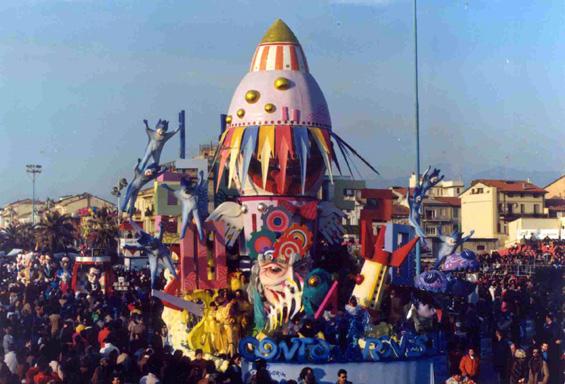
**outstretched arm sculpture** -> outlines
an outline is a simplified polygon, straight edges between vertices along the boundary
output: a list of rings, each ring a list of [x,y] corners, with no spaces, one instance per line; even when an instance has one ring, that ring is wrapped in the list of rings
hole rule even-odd
[[[410,211],[409,218],[409,222],[414,228],[417,234],[420,238],[421,245],[425,247],[425,238],[426,236],[420,224],[420,218],[422,210],[423,202],[429,190],[440,182],[444,177],[442,174],[440,177],[440,169],[435,169],[430,173],[431,168],[429,166],[422,176],[421,180],[418,180],[412,197],[410,197],[410,189],[407,193],[407,199]]]
[[[149,261],[151,284],[152,290],[155,286],[155,282],[158,274],[159,263],[169,270],[172,275],[176,278],[177,276],[176,270],[171,258],[171,253],[168,247],[162,243],[162,239],[164,231],[164,225],[161,221],[160,230],[158,236],[154,237],[142,230],[135,222],[131,221],[131,224],[134,229],[139,235],[137,241],[140,245],[140,247],[134,246],[127,246],[131,249],[143,249],[146,251]]]
[[[467,236],[463,236],[463,232],[454,231],[449,235],[443,235],[441,229],[442,228],[438,228],[439,239],[441,240],[440,248],[438,252],[438,259],[442,260],[441,259],[446,256],[453,254],[459,246],[463,245],[466,241],[470,239],[474,233],[474,230],[471,230]]]
[[[127,211],[130,217],[132,217],[135,211],[135,202],[139,192],[143,187],[146,184],[150,181],[155,179],[161,174],[165,172],[157,163],[153,163],[144,170],[140,170],[139,166],[141,162],[139,158],[137,164],[134,170],[134,178],[128,186],[126,192],[125,198],[122,202],[120,209],[123,212]]]
[[[180,239],[184,238],[189,225],[193,218],[197,228],[199,239],[203,241],[204,237],[202,223],[202,217],[207,216],[207,186],[203,171],[200,171],[198,181],[194,186],[191,181],[183,177],[180,183],[181,188],[178,190],[174,190],[164,183],[163,187],[174,193],[175,197],[180,201],[182,208],[182,225]]]
[[[167,132],[168,128],[168,121],[164,120],[159,120],[154,131],[149,126],[147,120],[144,120],[148,141],[143,159],[142,158],[141,164],[138,163],[137,167],[140,171],[144,170],[148,163],[150,158],[152,157],[155,164],[159,164],[162,150],[166,142],[180,130],[180,127],[176,130],[172,132]]]

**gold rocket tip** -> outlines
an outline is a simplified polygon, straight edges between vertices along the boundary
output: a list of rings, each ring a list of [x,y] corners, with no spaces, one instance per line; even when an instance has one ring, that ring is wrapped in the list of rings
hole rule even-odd
[[[265,43],[287,42],[292,43],[299,44],[299,42],[295,35],[285,22],[278,18],[270,27],[265,34],[260,43],[262,44]]]

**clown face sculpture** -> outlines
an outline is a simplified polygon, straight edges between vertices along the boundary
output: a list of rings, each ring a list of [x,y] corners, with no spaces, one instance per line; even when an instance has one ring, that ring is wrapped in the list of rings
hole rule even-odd
[[[281,233],[278,239],[276,233],[264,230],[253,233],[247,247],[251,250],[251,257],[256,260],[252,269],[251,282],[249,289],[249,295],[254,303],[255,320],[257,328],[272,331],[291,320],[303,310],[302,297],[306,278],[311,266],[309,251],[311,244],[311,234],[305,226],[293,225]]]

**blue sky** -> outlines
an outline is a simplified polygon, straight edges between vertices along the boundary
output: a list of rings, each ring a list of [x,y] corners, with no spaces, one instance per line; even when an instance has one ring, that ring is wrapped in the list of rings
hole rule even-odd
[[[327,97],[335,130],[377,166],[385,179],[408,176],[414,166],[413,24],[411,0],[258,1],[12,0],[0,1],[0,175],[2,182],[1,204],[31,195],[31,183],[24,171],[26,163],[41,163],[45,169],[38,182],[39,198],[89,191],[109,198],[109,191],[119,177],[129,178],[136,158],[142,155],[146,140],[141,120],[164,118],[175,122],[180,108],[188,110],[188,150],[193,155],[198,145],[217,138],[219,115],[227,109],[233,91],[247,70],[254,48],[274,18],[281,17],[293,30],[303,45],[312,72]],[[565,4],[562,0],[535,2],[524,0],[428,0],[419,2],[420,95],[422,164],[448,164],[450,178],[502,165],[530,172],[545,170],[559,173],[565,169],[565,22]],[[179,147],[174,139],[165,150],[164,160],[175,158]]]

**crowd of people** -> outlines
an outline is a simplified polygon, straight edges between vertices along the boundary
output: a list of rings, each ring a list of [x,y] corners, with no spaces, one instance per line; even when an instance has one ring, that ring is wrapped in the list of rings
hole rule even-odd
[[[513,264],[534,264],[530,256],[512,253],[502,256],[497,252],[481,257],[482,269],[478,276],[478,289],[466,302],[460,303],[455,315],[451,317],[448,347],[448,357],[451,376],[445,383],[449,384],[478,382],[480,374],[480,351],[490,348],[491,361],[496,377],[496,382],[514,384],[563,383],[562,354],[561,346],[563,325],[562,308],[562,273],[561,269],[563,254],[559,253],[549,257],[541,255],[536,261],[539,268],[526,275],[514,275],[508,266]],[[491,346],[484,346],[485,336],[492,339]]]
[[[74,292],[61,282],[56,272],[61,269],[61,263],[47,257],[37,257],[29,261],[25,279],[21,278],[15,260],[5,261],[0,265],[0,317],[3,360],[0,367],[0,384],[107,383],[196,383],[243,383],[241,357],[233,353],[228,365],[220,370],[213,361],[205,359],[201,350],[188,355],[171,347],[168,341],[167,329],[161,318],[163,307],[160,301],[150,296],[148,271],[118,271],[119,281],[128,283],[107,293],[97,286],[89,291]],[[491,362],[499,383],[546,383],[563,383],[561,368],[562,303],[560,258],[548,260],[536,275],[517,276],[496,266],[507,264],[500,254],[482,258],[483,269],[478,274],[478,289],[466,300],[454,301],[441,322],[447,340],[449,384],[478,382],[481,377],[481,353],[485,350],[484,337],[492,336]],[[390,288],[387,292],[382,309],[383,319],[394,326],[402,320],[402,308],[408,303],[401,289]],[[246,381],[254,384],[273,383],[266,366],[259,361],[254,372]],[[295,380],[299,383],[316,383],[312,369],[307,366]],[[336,379],[339,384],[347,383],[347,372],[341,370]]]

